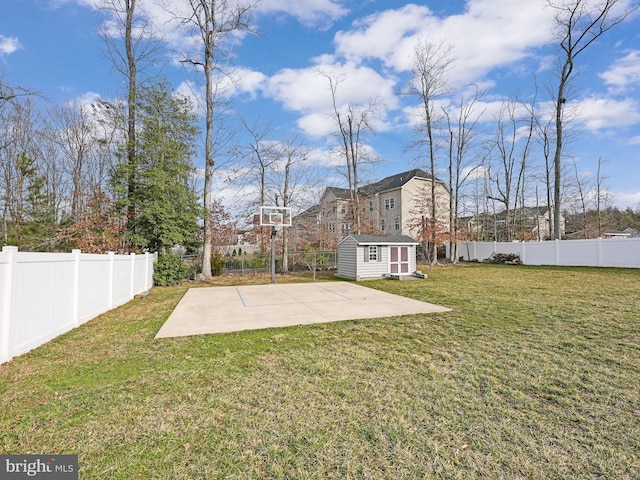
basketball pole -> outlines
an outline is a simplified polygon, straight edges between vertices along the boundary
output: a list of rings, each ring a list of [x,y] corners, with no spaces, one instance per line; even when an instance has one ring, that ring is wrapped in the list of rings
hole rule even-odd
[[[271,284],[275,284],[276,283],[275,278],[275,253],[276,233],[277,233],[275,225],[273,227],[272,225],[271,238]]]

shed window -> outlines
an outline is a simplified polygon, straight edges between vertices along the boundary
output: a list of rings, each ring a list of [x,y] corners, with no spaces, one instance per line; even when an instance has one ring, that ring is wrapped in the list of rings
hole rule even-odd
[[[366,247],[365,248],[365,262],[369,262],[370,261],[372,262],[381,260],[380,250],[380,246],[368,246]]]

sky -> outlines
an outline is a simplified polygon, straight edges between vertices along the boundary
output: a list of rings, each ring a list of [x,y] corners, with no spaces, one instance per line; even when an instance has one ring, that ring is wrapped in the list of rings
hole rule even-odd
[[[478,102],[477,151],[496,131],[496,118],[504,101],[517,95],[527,103],[536,95],[536,108],[543,119],[556,82],[558,43],[554,33],[554,13],[545,0],[427,0],[411,2],[400,0],[262,0],[252,15],[256,33],[237,35],[229,39],[229,65],[224,68],[237,80],[228,87],[233,109],[251,124],[271,125],[270,140],[302,140],[311,150],[315,162],[329,167],[337,161],[330,153],[336,128],[331,119],[332,100],[326,75],[339,79],[336,98],[338,106],[377,104],[371,123],[373,133],[365,138],[368,149],[381,160],[364,177],[371,181],[414,168],[426,168],[424,153],[410,147],[416,138],[416,98],[406,94],[416,44],[422,41],[438,42],[450,48],[452,63],[447,75],[450,97],[442,100],[444,106],[477,88],[484,93]],[[604,185],[616,207],[640,209],[640,16],[638,12],[604,35],[578,57],[575,76],[566,108],[572,112],[571,141],[566,150],[565,165],[588,185],[594,185],[598,162],[601,158]],[[100,0],[0,0],[0,72],[4,82],[37,91],[52,102],[110,100],[123,95],[124,82],[105,55],[105,45],[97,31],[110,18],[96,8]],[[197,97],[202,91],[202,80],[180,60],[193,43],[171,20],[171,15],[153,0],[137,0],[154,23],[154,32],[163,37],[167,45],[153,65],[179,91]],[[241,187],[223,184],[227,175],[221,168],[215,193],[231,199]],[[327,168],[326,183],[344,187],[344,179],[332,168]],[[187,0],[171,0],[171,8],[179,8]],[[447,173],[439,167],[436,176],[444,177]]]

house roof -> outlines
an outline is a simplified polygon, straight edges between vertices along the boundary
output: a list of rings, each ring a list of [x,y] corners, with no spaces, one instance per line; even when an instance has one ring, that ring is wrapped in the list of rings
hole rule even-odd
[[[294,218],[312,217],[317,215],[320,211],[320,206],[318,205],[314,205],[295,216]]]
[[[612,229],[608,229],[601,232],[606,236],[612,236],[629,237],[631,236],[631,232],[626,230],[624,231]]]
[[[364,186],[359,189],[361,195],[365,195],[372,196],[378,193],[399,188],[403,186],[412,179],[417,177],[429,180],[433,178],[430,174],[420,169],[415,169],[404,172],[387,177],[377,182]],[[326,187],[325,194],[329,193],[333,194],[336,198],[346,200],[350,199],[350,190],[345,188],[337,187]],[[441,182],[439,179],[435,178],[435,182]]]
[[[325,190],[323,197],[329,193],[333,195],[335,198],[340,199],[346,200],[350,199],[350,190],[345,188],[328,186]]]
[[[429,180],[433,179],[432,175],[429,174],[420,169],[414,169],[409,171],[404,172],[387,177],[375,183],[364,186],[361,190],[367,194],[372,195],[385,191],[392,190],[402,187],[412,179],[416,177],[423,178]],[[434,181],[439,181],[436,177]]]
[[[378,245],[401,244],[416,244],[420,243],[407,235],[371,235],[365,234],[361,235],[355,234],[350,234],[338,243],[341,243],[350,237],[360,245],[365,245],[369,244]]]

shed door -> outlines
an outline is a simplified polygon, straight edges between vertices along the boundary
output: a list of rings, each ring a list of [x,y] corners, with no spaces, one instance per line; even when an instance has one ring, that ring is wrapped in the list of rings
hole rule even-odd
[[[390,246],[390,274],[405,274],[409,273],[409,247],[403,246]]]

